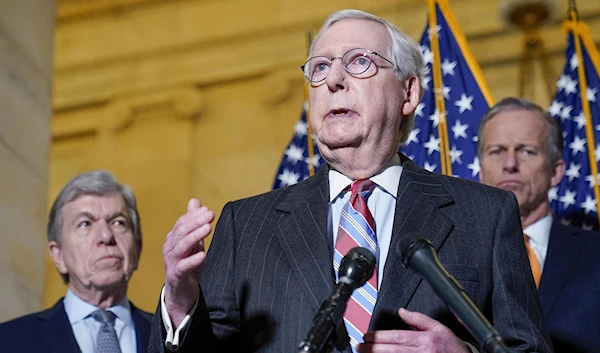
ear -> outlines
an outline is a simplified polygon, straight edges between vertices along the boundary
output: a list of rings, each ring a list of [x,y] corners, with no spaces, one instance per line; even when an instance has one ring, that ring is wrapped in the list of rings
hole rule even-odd
[[[412,76],[405,80],[404,84],[405,96],[404,102],[401,109],[403,115],[408,115],[412,113],[417,107],[420,101],[421,97],[421,82],[416,76]]]
[[[562,179],[564,175],[565,171],[565,164],[564,160],[560,159],[554,164],[553,169],[553,173],[551,179],[551,186],[554,187],[558,185]]]
[[[62,251],[59,244],[55,241],[50,241],[48,244],[49,253],[55,265],[55,266],[60,274],[67,275],[68,271],[63,259],[62,255]]]

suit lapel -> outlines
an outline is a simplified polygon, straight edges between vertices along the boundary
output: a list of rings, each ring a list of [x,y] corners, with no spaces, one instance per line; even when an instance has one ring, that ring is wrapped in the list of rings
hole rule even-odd
[[[578,229],[562,225],[559,220],[555,219],[552,226],[550,234],[547,256],[545,262],[539,289],[539,294],[543,316],[547,317],[554,305],[560,293],[566,282],[576,268],[572,262],[574,258],[576,260],[583,249],[584,243],[577,240]]]
[[[50,353],[79,353],[81,352],[74,335],[69,321],[64,308],[63,299],[61,298],[53,307],[40,313],[38,318],[43,321],[41,333],[42,338],[50,349]]]
[[[327,233],[327,221],[329,194],[328,168],[322,167],[316,175],[299,184],[290,191],[274,209],[282,212],[278,222],[279,228],[276,232],[292,270],[315,311],[319,309],[321,303],[331,292],[333,288],[333,275],[331,250],[332,245]]]
[[[376,327],[385,329],[389,322],[390,316],[397,318],[397,309],[408,305],[421,280],[419,276],[406,269],[402,264],[397,248],[400,238],[407,233],[416,232],[432,241],[437,250],[441,247],[453,227],[453,223],[441,208],[454,203],[451,197],[440,183],[436,175],[428,173],[415,165],[410,160],[405,160],[403,164],[404,169],[399,184],[392,236],[389,252],[385,265],[383,281],[380,289],[371,324],[372,329]]]
[[[137,353],[145,353],[147,350],[148,344],[150,337],[151,322],[148,318],[144,317],[144,313],[141,311],[130,302],[132,316],[135,328],[136,339]]]

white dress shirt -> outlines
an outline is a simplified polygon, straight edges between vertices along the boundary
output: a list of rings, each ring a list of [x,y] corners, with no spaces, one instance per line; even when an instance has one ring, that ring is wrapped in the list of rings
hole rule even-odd
[[[92,353],[96,352],[96,338],[102,324],[89,315],[99,308],[84,301],[73,293],[72,291],[68,290],[63,302],[67,316],[72,328],[74,335],[82,353]],[[137,348],[135,327],[131,313],[130,304],[126,296],[118,304],[107,309],[116,315],[115,323],[114,327],[118,338],[122,353],[133,353],[137,352]]]
[[[540,270],[543,271],[548,248],[550,233],[553,221],[553,217],[551,213],[524,229],[523,233],[530,237],[529,244],[530,248],[533,250],[538,260],[540,266]]]

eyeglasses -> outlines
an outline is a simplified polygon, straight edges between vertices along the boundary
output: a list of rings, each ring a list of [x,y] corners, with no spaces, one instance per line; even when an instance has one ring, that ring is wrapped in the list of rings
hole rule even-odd
[[[315,56],[307,60],[301,67],[307,80],[313,83],[317,83],[326,79],[334,59],[341,59],[343,68],[350,74],[356,76],[364,73],[370,68],[373,61],[372,55],[375,55],[380,57],[389,63],[394,65],[390,60],[375,52],[362,48],[357,48],[347,51],[343,56],[330,58],[325,56]]]

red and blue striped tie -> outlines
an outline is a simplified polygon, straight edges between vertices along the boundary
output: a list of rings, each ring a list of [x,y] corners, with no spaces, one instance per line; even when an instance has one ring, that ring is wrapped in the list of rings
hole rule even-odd
[[[333,263],[337,281],[340,262],[350,249],[358,246],[370,249],[378,260],[378,248],[375,230],[375,223],[372,215],[368,208],[366,200],[376,186],[374,182],[367,180],[355,180],[351,185],[351,197],[342,210],[335,246]],[[352,348],[354,352],[357,344],[363,342],[363,335],[367,332],[377,297],[378,283],[378,272],[376,267],[373,275],[364,285],[354,290],[347,306],[344,316],[345,325],[349,335]]]

